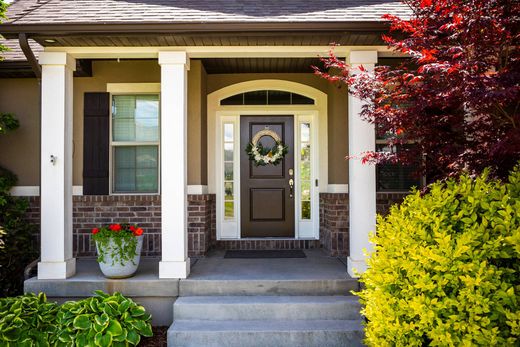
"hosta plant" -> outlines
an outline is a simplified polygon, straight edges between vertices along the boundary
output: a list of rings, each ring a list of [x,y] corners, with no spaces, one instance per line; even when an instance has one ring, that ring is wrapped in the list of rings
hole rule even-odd
[[[132,300],[118,293],[111,295],[96,290],[95,296],[79,301],[66,302],[61,306],[57,316],[57,322],[59,329],[56,342],[58,346],[98,346],[102,347],[109,346],[119,346],[138,345],[142,336],[148,337],[152,336],[151,322],[151,315],[146,312],[144,307],[137,304]]]
[[[143,229],[135,225],[122,223],[120,224],[113,224],[92,229],[93,239],[96,242],[98,251],[98,262],[106,262],[110,258],[112,263],[118,263],[122,265],[130,261],[132,262],[137,254],[138,237],[143,236]]]
[[[57,331],[56,322],[56,315],[58,311],[58,304],[48,302],[45,294],[41,293],[37,295],[33,294],[27,294],[16,297],[8,297],[0,299],[0,346],[4,346],[8,347],[13,346],[21,347],[28,346],[50,346],[54,338]]]
[[[409,195],[400,206],[393,206],[386,217],[378,216],[377,233],[373,238],[375,249],[369,260],[369,268],[361,277],[366,289],[358,293],[364,305],[363,314],[367,319],[366,333],[367,343],[373,346],[520,346],[520,166],[517,166],[506,182],[489,178],[487,172],[474,179],[467,175],[431,185],[428,193],[422,195],[418,192]]]

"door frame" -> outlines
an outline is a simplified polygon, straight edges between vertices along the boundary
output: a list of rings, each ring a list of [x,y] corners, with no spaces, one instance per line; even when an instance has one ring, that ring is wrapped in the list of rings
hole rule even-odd
[[[295,234],[293,239],[319,239],[319,192],[327,192],[328,180],[327,125],[327,95],[319,90],[299,83],[280,80],[259,80],[240,83],[219,90],[208,95],[208,192],[216,194],[216,234],[217,240],[241,240],[240,201],[240,151],[244,150],[240,146],[240,116],[258,115],[273,116],[294,115],[294,138],[295,160],[294,164],[295,172]],[[221,106],[219,101],[229,96],[244,92],[266,89],[287,91],[304,95],[315,99],[315,105],[297,105]],[[311,184],[311,220],[300,220],[301,205],[300,182],[300,129],[301,123],[311,123],[311,183],[318,181],[318,186]],[[234,151],[233,163],[234,219],[224,219],[224,164],[223,151],[224,143],[223,128],[225,123],[234,124]]]

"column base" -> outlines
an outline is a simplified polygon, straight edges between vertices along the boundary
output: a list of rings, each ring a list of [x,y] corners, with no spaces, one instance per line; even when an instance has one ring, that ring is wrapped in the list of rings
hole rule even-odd
[[[64,279],[68,278],[72,276],[76,273],[76,258],[72,258],[64,261],[52,262],[38,262],[38,279]]]
[[[366,271],[368,267],[365,259],[360,260],[354,259],[350,257],[348,257],[347,262],[347,266],[348,274],[353,278],[359,278],[361,274],[362,274]]]
[[[159,261],[159,278],[173,278],[184,279],[188,277],[190,272],[190,258],[188,258],[184,261]]]

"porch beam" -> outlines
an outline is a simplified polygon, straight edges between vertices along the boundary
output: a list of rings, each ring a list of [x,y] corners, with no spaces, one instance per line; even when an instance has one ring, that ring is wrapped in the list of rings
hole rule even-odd
[[[353,278],[367,270],[365,251],[371,252],[372,246],[369,240],[369,234],[376,231],[376,173],[374,165],[362,163],[359,157],[360,153],[375,150],[375,125],[361,119],[360,115],[364,103],[360,99],[349,94],[348,99],[348,122],[349,160],[349,237],[350,251],[348,261],[348,272]],[[369,72],[373,72],[378,58],[378,51],[358,51],[350,53],[348,61],[354,70],[361,65]]]
[[[73,79],[73,72],[76,66],[75,59],[64,52],[47,52],[40,54],[39,61],[42,67],[41,98],[41,259],[38,265],[38,279],[65,279],[75,274],[76,261],[73,257],[72,234],[72,167]]]
[[[77,59],[108,59],[112,58],[145,59],[145,58],[154,59],[158,58],[160,52],[174,52],[187,53],[190,58],[298,58],[314,58],[320,56],[327,56],[331,48],[330,46],[181,46],[178,47],[172,46],[166,47],[46,47],[45,52],[62,51],[66,52]],[[333,49],[339,57],[347,57],[350,51],[367,51],[365,50],[377,51],[382,56],[399,56],[386,46],[338,46]]]
[[[159,278],[187,278],[190,271],[190,261],[188,257],[187,232],[187,72],[189,68],[189,59],[186,52],[158,52],[158,61],[161,67],[161,189],[162,258],[159,264]]]

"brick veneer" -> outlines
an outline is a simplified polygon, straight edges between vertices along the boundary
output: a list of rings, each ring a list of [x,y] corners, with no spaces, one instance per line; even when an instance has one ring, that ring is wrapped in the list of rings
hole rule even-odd
[[[349,249],[349,234],[348,194],[342,193],[321,193],[319,210],[320,216],[320,240],[254,240],[216,241],[216,214],[215,195],[211,194],[199,195],[188,195],[188,250],[189,256],[204,256],[209,248],[226,249],[301,249],[324,248],[333,256],[347,256]],[[73,196],[73,244],[75,257],[95,257],[95,247],[91,239],[91,229],[99,225],[120,222],[137,223],[146,230],[143,246],[143,256],[160,256],[161,250],[161,197],[156,195],[123,195],[119,196]],[[401,202],[407,193],[382,193],[377,193],[377,213],[386,214],[392,204]],[[28,197],[29,207],[26,215],[28,220],[34,224],[39,225],[40,212],[39,197]],[[39,243],[39,234],[35,236],[35,241]]]
[[[332,256],[347,256],[349,252],[349,217],[348,194],[344,193],[320,193],[320,240],[322,247],[329,251]],[[402,202],[407,193],[381,192],[376,193],[376,209],[379,214],[387,214],[391,205]]]
[[[91,229],[100,225],[118,222],[136,223],[145,229],[142,256],[159,256],[161,252],[161,197],[156,195],[115,195],[113,196],[73,196],[73,244],[75,257],[95,257],[95,246],[91,238]],[[209,243],[212,225],[212,206],[214,199],[214,195],[188,195],[188,240],[189,256],[197,256],[204,255],[209,247]],[[29,208],[26,215],[28,220],[36,225],[40,224],[40,207],[39,197],[29,197]],[[39,242],[39,234],[34,238]]]

